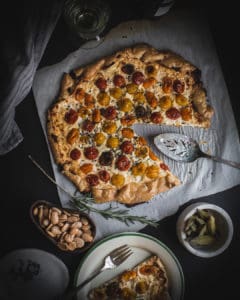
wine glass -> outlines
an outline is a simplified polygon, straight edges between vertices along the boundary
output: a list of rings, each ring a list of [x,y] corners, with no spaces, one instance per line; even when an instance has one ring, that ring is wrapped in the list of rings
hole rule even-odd
[[[63,15],[66,22],[70,28],[74,32],[82,39],[87,41],[91,40],[95,40],[99,41],[101,39],[100,34],[102,34],[108,23],[110,16],[110,8],[107,2],[103,0],[66,0],[64,4],[63,11]]]

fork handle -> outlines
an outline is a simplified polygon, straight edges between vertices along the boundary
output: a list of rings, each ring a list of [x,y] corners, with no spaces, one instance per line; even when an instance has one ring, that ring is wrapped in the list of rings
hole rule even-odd
[[[80,284],[77,286],[73,288],[72,288],[65,293],[61,298],[60,300],[72,300],[72,299],[76,294],[77,296],[78,291],[82,288],[88,283],[92,280],[104,270],[102,269],[95,271],[90,277],[85,280]]]
[[[217,162],[223,163],[230,166],[235,168],[240,169],[240,163],[235,162],[228,160],[215,156],[209,155],[205,153],[204,152],[204,157],[211,159]]]

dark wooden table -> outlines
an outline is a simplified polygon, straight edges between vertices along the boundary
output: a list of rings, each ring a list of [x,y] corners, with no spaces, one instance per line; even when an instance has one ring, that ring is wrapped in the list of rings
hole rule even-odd
[[[29,153],[34,156],[50,175],[53,175],[46,143],[37,113],[32,93],[17,107],[16,120],[24,136],[24,140],[18,147],[6,155],[0,158],[1,186],[0,215],[0,228],[1,232],[0,247],[0,257],[12,250],[20,248],[38,248],[51,252],[62,260],[68,267],[72,281],[75,271],[83,255],[71,255],[63,253],[50,243],[33,225],[29,217],[29,207],[35,200],[44,199],[60,205],[56,187],[46,179],[26,157]],[[239,276],[240,268],[240,261],[238,257],[240,250],[240,203],[239,199],[240,191],[240,185],[229,190],[210,196],[193,200],[187,204],[198,201],[204,201],[216,204],[224,208],[231,216],[234,226],[234,236],[229,248],[219,256],[207,259],[199,258],[187,252],[178,242],[176,234],[176,219],[186,205],[181,207],[177,213],[160,221],[157,229],[146,227],[142,231],[159,239],[169,247],[177,256],[182,266],[184,272],[186,288],[185,293],[185,300],[212,299],[238,299],[239,287],[235,282]],[[236,58],[240,55],[233,43],[236,25],[235,12],[234,8],[226,5],[223,10],[219,5],[206,8],[207,3],[198,3],[196,8],[190,1],[177,1],[172,10],[187,7],[199,10],[205,10],[213,36],[228,88],[237,124],[239,130],[240,126],[239,115],[240,111],[238,86],[239,75],[238,77],[239,62]],[[62,60],[66,55],[79,47],[82,43],[72,37],[62,18],[60,18],[40,64],[40,67],[56,63]],[[143,11],[134,10],[129,1],[124,1],[121,7],[119,6],[117,12],[113,8],[114,18],[112,25],[128,18],[141,18]],[[232,16],[226,22],[226,16]],[[124,14],[127,8],[129,14]]]

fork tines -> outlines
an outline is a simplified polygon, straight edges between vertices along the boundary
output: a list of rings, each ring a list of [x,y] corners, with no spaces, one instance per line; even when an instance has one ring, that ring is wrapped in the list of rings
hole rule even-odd
[[[114,249],[114,250],[111,251],[109,255],[116,255],[127,249],[129,249],[129,247],[126,243],[125,245],[119,247]]]
[[[122,246],[121,246],[112,251],[110,254],[112,260],[115,264],[119,264],[126,260],[133,252],[132,251],[128,245],[124,245]]]

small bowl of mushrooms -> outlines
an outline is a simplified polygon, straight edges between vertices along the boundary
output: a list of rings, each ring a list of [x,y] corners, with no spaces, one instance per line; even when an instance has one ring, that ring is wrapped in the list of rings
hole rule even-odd
[[[30,216],[33,222],[42,233],[54,244],[60,249],[66,252],[75,253],[83,252],[91,246],[94,241],[96,234],[96,228],[94,223],[90,217],[86,214],[77,210],[59,207],[49,202],[43,200],[39,200],[32,204],[30,211]]]
[[[179,240],[188,251],[197,256],[207,258],[215,256],[220,254],[227,249],[232,239],[233,233],[233,226],[232,221],[230,217],[226,211],[220,207],[216,205],[207,203],[194,203],[183,210],[178,219],[177,224],[177,235]]]

